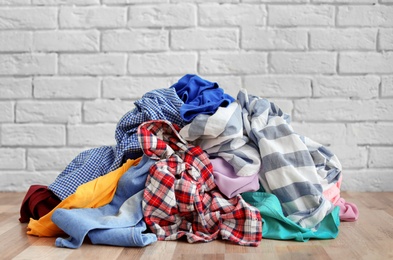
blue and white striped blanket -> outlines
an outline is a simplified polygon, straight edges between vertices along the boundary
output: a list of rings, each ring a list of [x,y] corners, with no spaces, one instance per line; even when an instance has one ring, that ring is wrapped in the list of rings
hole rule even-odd
[[[329,151],[326,147],[294,132],[290,124],[290,117],[281,111],[277,106],[266,99],[247,94],[246,90],[242,88],[237,97],[237,101],[224,108],[219,108],[216,113],[210,116],[206,115],[198,115],[192,122],[181,129],[180,133],[186,140],[202,147],[208,154],[220,156],[233,165],[235,170],[239,176],[247,176],[258,173],[262,184],[266,192],[275,194],[280,201],[284,212],[288,218],[306,228],[316,228],[325,216],[331,212],[334,206],[331,202],[324,198],[323,191],[328,189],[338,181],[341,174],[341,165],[336,156]]]

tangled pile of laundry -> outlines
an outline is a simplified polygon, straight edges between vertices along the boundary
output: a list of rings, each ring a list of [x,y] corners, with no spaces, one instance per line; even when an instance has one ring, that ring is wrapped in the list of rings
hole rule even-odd
[[[26,234],[45,237],[58,237],[55,243],[57,247],[79,248],[87,237],[94,244],[143,247],[159,240],[187,239],[190,243],[201,241],[207,242],[217,239],[228,240],[239,245],[258,246],[263,238],[305,241],[311,239],[331,239],[338,235],[340,221],[355,221],[358,217],[357,206],[340,198],[340,188],[342,180],[342,167],[337,157],[324,146],[295,132],[290,124],[290,117],[266,99],[248,94],[245,89],[240,90],[236,99],[224,92],[217,83],[208,81],[196,75],[187,74],[169,88],[153,90],[134,103],[135,107],[124,115],[117,124],[115,135],[116,145],[99,147],[84,151],[74,158],[49,186],[37,184],[30,187],[21,205],[20,222],[28,223]]]

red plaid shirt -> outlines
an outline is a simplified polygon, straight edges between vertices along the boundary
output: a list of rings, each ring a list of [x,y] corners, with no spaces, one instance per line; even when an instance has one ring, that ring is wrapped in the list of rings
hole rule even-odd
[[[175,240],[185,235],[190,243],[198,241],[209,241],[217,239],[220,234],[222,238],[241,245],[259,246],[262,236],[262,224],[259,210],[245,202],[240,195],[230,199],[225,198],[215,185],[212,166],[207,155],[200,147],[190,145],[178,134],[179,128],[167,121],[161,120],[153,120],[141,124],[138,129],[138,138],[144,154],[157,161],[150,169],[150,173],[147,179],[142,203],[145,221],[149,227],[157,236],[159,240]]]

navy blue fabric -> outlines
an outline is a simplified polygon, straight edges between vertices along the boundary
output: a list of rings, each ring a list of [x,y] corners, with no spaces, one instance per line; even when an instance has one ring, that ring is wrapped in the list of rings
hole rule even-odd
[[[180,114],[183,120],[188,123],[192,121],[198,114],[206,114],[210,115],[214,114],[219,107],[225,107],[232,103],[235,99],[229,95],[224,93],[224,89],[220,88],[218,84],[214,82],[207,81],[196,75],[188,74],[183,76],[179,81],[170,87],[176,90],[177,94],[185,104],[180,108]]]

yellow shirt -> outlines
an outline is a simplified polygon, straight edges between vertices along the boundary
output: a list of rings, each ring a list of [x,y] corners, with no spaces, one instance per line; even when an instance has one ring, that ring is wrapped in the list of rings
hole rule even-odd
[[[59,208],[67,209],[78,208],[97,208],[105,205],[112,201],[114,195],[117,187],[118,182],[121,177],[131,166],[135,166],[140,162],[141,158],[133,160],[129,159],[119,168],[103,176],[97,178],[78,187],[74,194],[71,195],[62,201],[53,209],[47,214],[36,220],[31,218],[27,227],[27,234],[44,237],[61,236],[65,234],[62,230],[55,225],[51,220],[52,215],[55,210]]]

